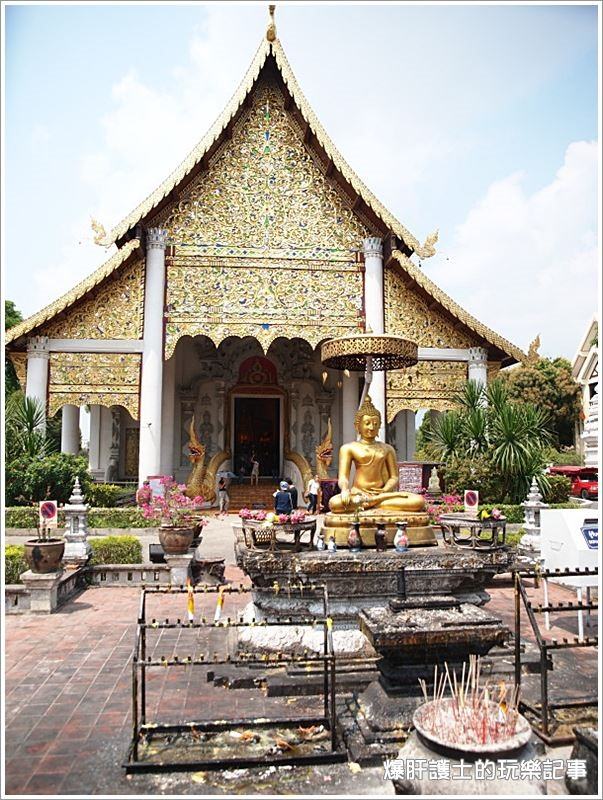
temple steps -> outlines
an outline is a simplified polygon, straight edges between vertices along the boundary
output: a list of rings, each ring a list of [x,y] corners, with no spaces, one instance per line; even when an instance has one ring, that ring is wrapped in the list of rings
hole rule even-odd
[[[237,484],[231,483],[228,489],[230,501],[229,511],[237,511],[243,508],[264,508],[267,510],[272,510],[274,506],[274,501],[273,494],[278,488],[278,483],[260,483],[258,486],[246,484]]]

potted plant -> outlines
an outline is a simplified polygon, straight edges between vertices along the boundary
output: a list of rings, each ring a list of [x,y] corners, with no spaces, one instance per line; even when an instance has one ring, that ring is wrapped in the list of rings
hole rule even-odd
[[[161,495],[152,495],[147,502],[141,503],[142,512],[146,519],[151,519],[159,522],[159,540],[165,553],[169,555],[181,555],[186,553],[192,545],[196,533],[209,521],[198,513],[204,501],[203,496],[197,496],[191,499],[185,495],[186,485],[177,483],[171,476],[164,476],[160,481],[163,491]]]
[[[48,537],[48,529],[45,521],[42,521],[38,529],[38,539],[27,540],[24,545],[24,557],[32,572],[40,574],[52,573],[58,571],[64,552],[65,546],[65,542],[61,537]]]

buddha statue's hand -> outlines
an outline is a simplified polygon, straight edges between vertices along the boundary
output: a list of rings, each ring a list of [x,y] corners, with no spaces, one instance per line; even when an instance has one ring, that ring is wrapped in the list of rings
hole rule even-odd
[[[340,495],[341,501],[344,506],[344,507],[348,505],[350,501],[351,494],[349,489],[342,489],[340,493]]]

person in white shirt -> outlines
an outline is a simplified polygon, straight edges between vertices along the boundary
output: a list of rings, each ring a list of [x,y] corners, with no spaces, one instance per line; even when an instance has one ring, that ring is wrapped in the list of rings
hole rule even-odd
[[[309,513],[314,514],[316,513],[320,484],[318,479],[318,475],[315,475],[308,483],[306,494],[308,501],[307,509]]]

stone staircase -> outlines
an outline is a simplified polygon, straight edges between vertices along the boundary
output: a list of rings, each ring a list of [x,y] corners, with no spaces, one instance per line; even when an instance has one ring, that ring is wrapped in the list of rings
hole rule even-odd
[[[237,511],[243,508],[265,508],[265,510],[270,511],[274,509],[274,501],[273,494],[278,488],[278,483],[269,481],[264,483],[260,482],[259,485],[250,486],[248,482],[243,484],[239,484],[231,483],[228,489],[230,501],[229,512]]]

